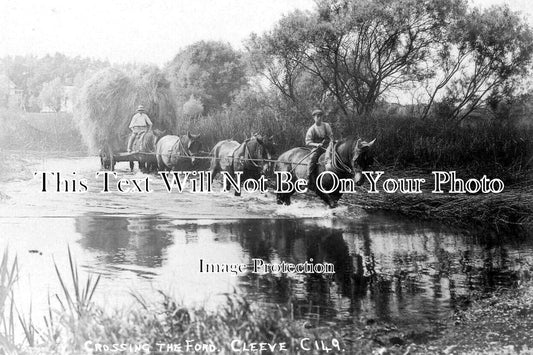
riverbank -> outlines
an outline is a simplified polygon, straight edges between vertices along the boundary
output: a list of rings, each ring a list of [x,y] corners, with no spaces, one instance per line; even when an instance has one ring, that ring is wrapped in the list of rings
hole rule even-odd
[[[493,293],[488,297],[465,300],[464,304],[456,309],[453,316],[439,324],[428,326],[421,325],[420,329],[402,329],[392,324],[377,324],[367,325],[360,330],[358,335],[352,330],[352,343],[355,349],[368,350],[355,352],[362,354],[368,353],[397,355],[418,354],[533,354],[533,335],[531,331],[533,327],[533,283],[529,274],[524,276],[528,281],[514,289],[501,289]]]
[[[533,173],[526,172],[520,180],[504,187],[502,193],[453,194],[445,192],[441,194],[431,192],[434,185],[434,177],[431,173],[412,170],[413,171],[386,171],[383,179],[392,178],[397,180],[402,178],[425,179],[425,181],[421,186],[422,193],[387,193],[382,190],[376,194],[367,193],[369,187],[368,183],[356,194],[346,198],[347,204],[362,208],[367,211],[386,211],[416,219],[437,221],[456,226],[492,228],[497,230],[504,229],[511,230],[516,228],[529,230],[533,229]],[[474,177],[458,172],[458,176],[463,176],[465,180]],[[475,176],[478,180],[482,176]]]
[[[533,353],[533,285],[530,281],[516,289],[499,290],[487,298],[468,300],[454,312],[453,316],[439,323],[423,324],[416,328],[380,322],[371,319],[354,321],[349,324],[341,325],[336,323],[324,324],[308,319],[295,319],[290,306],[273,306],[267,309],[236,294],[227,295],[227,303],[215,312],[199,308],[186,307],[162,292],[160,301],[147,302],[137,295],[138,307],[105,311],[91,303],[92,293],[97,289],[98,279],[80,279],[75,266],[72,271],[73,289],[63,285],[71,277],[58,272],[65,293],[53,300],[49,314],[45,318],[45,326],[38,326],[23,311],[20,320],[26,339],[17,343],[9,343],[9,333],[0,343],[8,352],[26,354],[80,354],[117,352],[121,347],[127,353],[146,353],[147,348],[153,354],[201,353],[246,353],[263,348],[262,353],[319,354],[527,354]],[[4,314],[3,322],[9,324],[19,323]],[[3,273],[8,281],[13,274],[8,271]],[[2,263],[4,268],[12,264]]]

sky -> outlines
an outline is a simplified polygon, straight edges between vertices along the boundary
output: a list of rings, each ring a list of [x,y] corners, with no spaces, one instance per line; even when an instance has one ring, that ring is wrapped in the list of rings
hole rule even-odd
[[[243,39],[247,38],[252,32],[261,33],[271,28],[280,17],[298,8],[304,10],[314,8],[313,0],[114,0],[0,0],[0,56],[34,54],[41,56],[45,54],[59,52],[73,56],[77,55],[109,60],[113,62],[147,62],[162,64],[172,59],[179,49],[200,40],[221,40],[229,42],[235,47],[241,47]]]
[[[171,60],[180,49],[199,40],[218,40],[227,41],[237,48],[241,47],[243,42],[252,32],[261,33],[271,28],[282,16],[296,9],[310,10],[314,8],[314,0],[93,0],[0,0],[0,56],[33,54],[39,56],[59,52],[67,55],[106,59],[114,63],[152,63],[161,65]],[[533,14],[533,2],[529,0],[473,0],[474,5],[484,6],[496,3],[507,3],[514,9]]]

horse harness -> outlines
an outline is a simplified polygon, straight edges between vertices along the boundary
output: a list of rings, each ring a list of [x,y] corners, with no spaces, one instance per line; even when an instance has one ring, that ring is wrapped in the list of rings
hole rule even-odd
[[[345,173],[352,174],[353,172],[352,168],[342,161],[342,160],[339,154],[336,149],[339,143],[340,142],[335,142],[329,146],[327,151],[326,152],[331,158],[331,165],[333,169],[334,172],[339,173]]]
[[[326,157],[330,156],[331,160],[331,166],[333,171],[337,173],[346,173],[350,174],[353,172],[352,168],[342,161],[342,159],[336,149],[340,141],[334,141],[332,145],[331,143],[324,154]],[[307,164],[300,164],[316,150],[320,148],[314,148],[307,154],[296,164],[294,166],[290,171],[292,174],[298,165],[309,165]]]
[[[254,159],[251,155],[250,150],[248,146],[248,142],[252,139],[251,138],[247,138],[242,144],[237,147],[229,154],[227,155],[233,157],[233,163],[235,159],[234,155],[236,151],[244,145],[244,153],[242,157],[238,157],[239,160],[242,159],[245,161],[250,161],[253,166],[257,168],[261,168],[261,165],[257,164],[256,161],[260,159]]]
[[[179,145],[178,149],[180,147],[186,157],[190,157],[193,155],[192,154],[189,149],[184,147],[181,137],[178,137],[177,141],[173,144],[169,150],[168,157],[169,155],[169,161],[172,157],[173,152],[175,148],[175,147]],[[181,156],[181,154],[178,154],[178,156]],[[179,150],[178,153],[181,153]]]

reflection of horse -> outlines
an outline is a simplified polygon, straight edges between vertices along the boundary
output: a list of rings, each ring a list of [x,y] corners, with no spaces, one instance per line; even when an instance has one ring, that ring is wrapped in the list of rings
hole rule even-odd
[[[319,172],[330,171],[336,174],[338,178],[353,178],[355,184],[360,185],[364,182],[362,172],[372,164],[373,160],[370,149],[376,140],[374,140],[368,143],[352,137],[343,139],[335,143],[330,144],[326,153],[321,156],[319,162]],[[290,172],[292,175],[293,183],[297,179],[308,179],[308,165],[310,162],[310,148],[294,148],[282,154],[281,154],[276,163],[276,171],[280,171]],[[334,192],[326,194],[315,187],[316,194],[331,207],[335,207],[342,194],[339,192],[340,186]],[[334,181],[330,174],[325,174],[322,179],[321,185],[325,191],[329,190],[333,187]],[[277,200],[278,204],[290,204],[290,200],[292,193],[281,193],[277,194]],[[325,161],[326,156],[330,157],[330,164],[325,168]]]
[[[180,136],[168,135],[163,137],[157,142],[155,150],[158,169],[163,170],[167,169],[174,170],[185,170],[194,166],[195,160],[195,156],[202,150],[202,144],[198,139],[201,134],[195,135],[188,133],[185,135]]]
[[[213,178],[221,171],[226,171],[234,177],[236,172],[242,172],[241,181],[251,178],[256,179],[260,178],[262,174],[267,174],[270,169],[271,149],[271,138],[264,137],[256,133],[240,144],[233,140],[226,140],[218,142],[214,147],[211,152],[212,159],[211,160],[210,170]],[[239,196],[238,191],[234,195]],[[227,184],[226,188],[230,189]]]
[[[155,155],[156,145],[159,139],[164,135],[164,131],[158,130],[149,130],[140,136],[133,144],[133,149],[136,153],[133,154],[138,162],[140,170],[144,172],[153,171],[157,168],[157,160]]]

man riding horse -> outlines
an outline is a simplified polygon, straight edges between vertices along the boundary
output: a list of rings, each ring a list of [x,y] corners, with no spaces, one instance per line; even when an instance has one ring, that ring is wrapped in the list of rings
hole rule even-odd
[[[149,117],[145,112],[143,105],[139,105],[136,111],[131,120],[129,127],[132,132],[129,138],[127,148],[127,152],[131,153],[134,141],[146,132],[152,129],[152,123]]]
[[[333,135],[331,127],[328,123],[322,121],[323,115],[323,111],[317,109],[312,112],[312,116],[315,122],[307,131],[305,141],[306,146],[314,148],[311,153],[310,160],[308,167],[308,190],[314,190],[316,186],[316,181],[318,174],[318,161],[321,155],[325,152],[327,147],[333,140]]]

